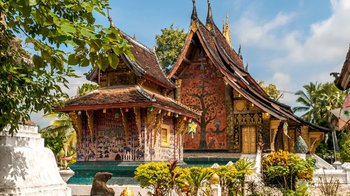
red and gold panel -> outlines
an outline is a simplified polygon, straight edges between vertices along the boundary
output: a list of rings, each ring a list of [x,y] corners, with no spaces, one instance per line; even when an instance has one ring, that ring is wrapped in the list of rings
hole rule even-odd
[[[201,111],[203,116],[201,118],[195,119],[198,125],[196,134],[192,135],[185,135],[184,142],[184,149],[226,149],[226,121],[225,98],[225,85],[221,73],[205,58],[199,58],[198,62],[192,64],[187,67],[181,75],[182,82],[181,89],[181,102],[186,105],[194,109]]]

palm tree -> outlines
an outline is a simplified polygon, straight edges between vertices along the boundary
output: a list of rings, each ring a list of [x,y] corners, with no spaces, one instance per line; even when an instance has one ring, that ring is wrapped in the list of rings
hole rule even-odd
[[[200,191],[200,188],[204,188],[205,189],[204,187],[209,186],[209,180],[210,178],[213,174],[213,170],[210,168],[194,167],[190,167],[192,168],[185,168],[186,172],[188,174],[185,178],[191,188],[191,191],[192,195],[196,196],[201,195],[199,191]]]
[[[320,106],[319,100],[318,99],[320,96],[320,91],[321,85],[319,84],[310,82],[310,83],[302,87],[306,90],[300,90],[295,93],[295,95],[299,96],[296,101],[296,102],[301,104],[301,106],[298,106],[293,108],[293,112],[304,112],[304,113],[301,117],[306,120],[310,122],[315,123],[315,120],[318,119],[318,110]]]
[[[61,158],[70,156],[74,156],[75,152],[76,142],[76,133],[73,127],[72,122],[70,118],[67,114],[63,113],[50,113],[52,114],[45,115],[45,117],[56,118],[48,127],[43,128],[40,132],[45,140],[45,145],[53,151],[57,160]],[[65,167],[68,162],[64,161]]]
[[[234,166],[237,171],[237,177],[241,184],[241,195],[245,196],[245,188],[246,176],[253,174],[254,170],[255,170],[254,165],[255,165],[254,161],[251,160],[247,158],[243,158],[239,160],[234,164]]]
[[[332,118],[334,118],[330,112],[332,110],[341,107],[343,103],[346,92],[338,90],[333,83],[327,83],[319,84],[310,82],[308,85],[303,86],[305,90],[298,90],[295,94],[299,96],[296,101],[302,105],[300,106],[292,108],[294,112],[305,112],[301,117],[309,122],[324,126],[331,127]]]

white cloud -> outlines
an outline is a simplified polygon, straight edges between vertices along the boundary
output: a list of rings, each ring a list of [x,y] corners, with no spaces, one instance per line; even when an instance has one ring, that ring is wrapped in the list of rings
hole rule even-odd
[[[249,47],[253,50],[263,49],[269,53],[269,56],[264,58],[264,60],[254,59],[258,64],[255,68],[260,69],[268,69],[269,74],[257,79],[261,80],[270,81],[276,84],[279,89],[295,92],[297,90],[302,89],[302,86],[310,82],[322,82],[335,80],[328,74],[332,72],[339,72],[344,61],[350,39],[350,27],[349,23],[350,15],[350,0],[331,0],[331,8],[332,12],[330,16],[324,20],[310,24],[307,32],[299,30],[285,31],[286,27],[290,27],[296,13],[289,14],[287,13],[279,13],[270,21],[261,22],[259,17],[252,17],[246,14],[242,16],[233,32],[235,36],[245,47]],[[283,101],[293,105],[295,98],[290,97]]]
[[[237,26],[240,28],[235,28],[234,31],[235,37],[242,43],[244,43],[244,46],[252,46],[256,47],[267,48],[276,47],[278,43],[276,36],[272,32],[280,27],[285,25],[293,18],[293,14],[280,13],[273,19],[262,24],[258,23],[254,20],[252,14],[247,13],[238,21]]]

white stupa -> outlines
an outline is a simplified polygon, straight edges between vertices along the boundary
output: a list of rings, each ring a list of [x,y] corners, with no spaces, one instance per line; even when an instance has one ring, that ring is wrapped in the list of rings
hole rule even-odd
[[[5,195],[46,196],[48,195],[53,196],[66,196],[71,195],[71,191],[61,177],[53,154],[51,150],[44,147],[44,140],[38,132],[38,127],[30,125],[19,125],[18,133],[12,136],[8,133],[8,128],[0,132],[0,195]]]

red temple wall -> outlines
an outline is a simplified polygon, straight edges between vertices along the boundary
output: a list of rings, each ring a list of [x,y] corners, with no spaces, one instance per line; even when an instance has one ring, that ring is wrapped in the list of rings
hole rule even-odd
[[[202,111],[207,110],[205,117],[205,119],[196,119],[198,125],[196,134],[192,135],[186,134],[184,138],[184,149],[226,149],[226,135],[225,131],[226,127],[225,93],[225,85],[221,74],[208,60],[207,62],[188,65],[180,77],[182,79],[181,90],[181,102],[189,107]]]

